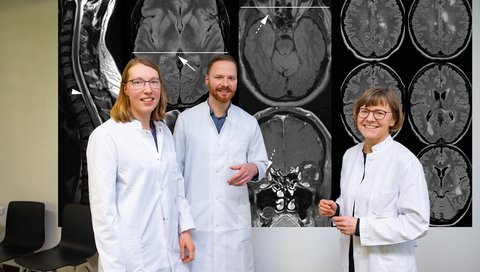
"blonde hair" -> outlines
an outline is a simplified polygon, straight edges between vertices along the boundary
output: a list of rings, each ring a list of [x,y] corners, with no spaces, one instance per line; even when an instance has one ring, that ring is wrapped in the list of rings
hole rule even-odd
[[[157,71],[161,83],[160,92],[160,100],[158,104],[151,114],[151,119],[155,121],[162,120],[165,116],[167,105],[167,99],[166,94],[162,80],[160,70],[156,64],[145,58],[137,57],[130,60],[125,67],[123,71],[122,76],[120,90],[119,95],[117,99],[110,112],[110,117],[115,121],[124,123],[132,121],[134,118],[131,108],[129,97],[125,94],[125,86],[128,80],[129,71],[134,65],[138,64],[142,64],[151,68]]]
[[[387,88],[375,87],[367,89],[357,100],[353,108],[353,116],[355,124],[357,124],[358,114],[360,107],[365,106],[365,107],[381,105],[389,105],[391,109],[392,118],[395,120],[395,124],[389,128],[390,133],[396,132],[402,127],[404,120],[404,116],[401,103],[393,91]]]

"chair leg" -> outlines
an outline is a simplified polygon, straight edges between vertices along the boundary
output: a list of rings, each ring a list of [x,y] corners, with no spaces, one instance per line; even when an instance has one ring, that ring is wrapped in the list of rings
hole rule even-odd
[[[93,268],[89,262],[88,261],[86,267],[88,271],[89,272],[93,272],[94,271]]]
[[[88,272],[92,272],[94,271],[92,267],[88,261],[78,266],[76,266],[74,267],[74,271],[77,271],[77,267],[82,267],[83,265]]]

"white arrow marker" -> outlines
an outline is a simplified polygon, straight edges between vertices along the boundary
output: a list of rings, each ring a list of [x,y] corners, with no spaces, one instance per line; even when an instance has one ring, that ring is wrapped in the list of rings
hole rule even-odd
[[[267,13],[266,17],[261,20],[261,24],[257,30],[256,30],[255,34],[257,34],[257,33],[262,26],[266,24],[267,20],[269,15]]]
[[[184,66],[185,65],[186,65],[194,71],[196,70],[190,65],[189,65],[187,60],[179,56],[179,58]]]

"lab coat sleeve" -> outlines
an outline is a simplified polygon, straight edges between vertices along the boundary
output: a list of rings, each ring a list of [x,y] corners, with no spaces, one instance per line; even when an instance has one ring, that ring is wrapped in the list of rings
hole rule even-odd
[[[258,171],[258,177],[255,181],[260,181],[265,175],[267,169],[269,165],[269,163],[262,133],[258,124],[255,119],[255,125],[253,129],[253,133],[249,144],[247,158],[247,162],[256,164]]]
[[[338,198],[336,200],[337,208],[339,209],[336,213],[341,216],[345,213],[342,211],[342,208],[344,208],[343,198],[341,192]],[[344,180],[342,178],[344,175],[345,170],[347,166],[348,161],[346,152],[343,156],[342,161],[342,165],[340,177],[340,181]],[[340,187],[342,187],[342,184],[340,184]],[[335,225],[334,222],[333,224]]]
[[[179,169],[176,171],[177,189],[177,200],[179,212],[179,231],[180,233],[184,231],[194,229],[195,227],[193,218],[191,213],[190,206],[185,196],[185,190],[184,179]]]
[[[177,185],[177,202],[179,213],[179,231],[180,233],[187,230],[194,229],[195,227],[193,218],[191,212],[189,203],[185,196],[185,185],[183,175],[181,170],[180,161],[177,156],[181,155],[176,151],[175,163],[173,163],[175,168],[173,177],[176,181]],[[177,149],[177,139],[175,139],[169,135],[169,139],[171,140],[171,144],[175,145],[175,150]],[[182,129],[178,129],[181,125],[176,126],[174,131],[180,130]],[[184,158],[184,152],[181,152],[182,158]],[[167,126],[164,130],[169,132]],[[179,133],[175,134],[178,138]]]
[[[87,148],[87,160],[89,179],[89,195],[92,220],[95,236],[96,245],[100,258],[103,271],[115,272],[126,271],[126,269],[121,251],[120,236],[118,226],[118,218],[116,200],[116,181],[117,165],[118,161],[116,147],[111,138],[107,134],[94,131],[90,136]]]
[[[180,115],[176,121],[174,130],[173,135],[176,153],[178,164],[180,168],[182,174],[183,176],[185,165],[185,150],[186,142],[185,133],[182,116]]]
[[[399,163],[407,166],[403,168],[399,168],[397,175],[400,181],[398,197],[396,203],[396,207],[398,215],[387,216],[383,217],[372,216],[360,218],[360,233],[361,245],[368,246],[384,245],[400,243],[416,239],[426,235],[429,225],[429,217],[430,215],[428,191],[422,165],[415,157],[407,162]]]

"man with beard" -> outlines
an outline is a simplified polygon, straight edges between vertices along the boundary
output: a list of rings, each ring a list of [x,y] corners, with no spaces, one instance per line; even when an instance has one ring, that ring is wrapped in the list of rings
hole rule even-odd
[[[237,89],[237,64],[230,55],[217,55],[210,60],[205,78],[209,93],[208,100],[180,114],[175,125],[174,134],[177,155],[185,180],[185,188],[186,196],[190,204],[196,227],[192,234],[196,249],[195,260],[190,263],[191,272],[253,272],[253,256],[251,238],[251,218],[247,182],[260,180],[264,175],[268,165],[266,150],[260,128],[256,119],[230,102]]]

